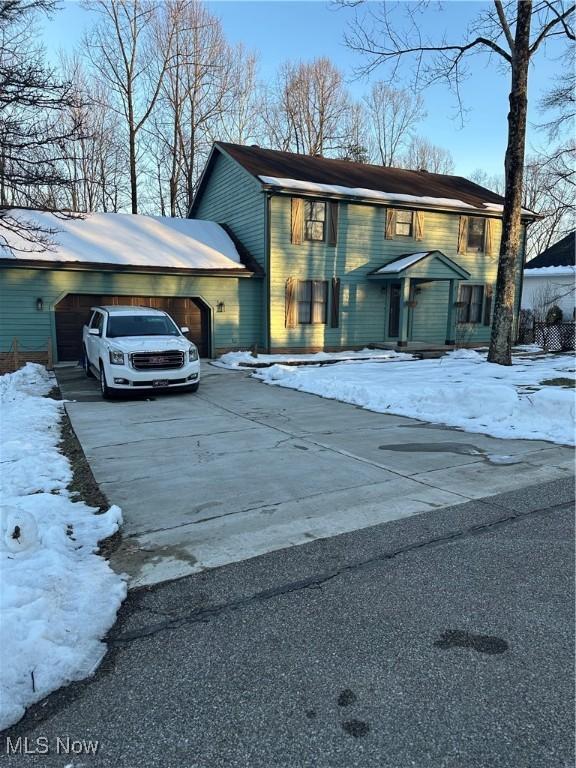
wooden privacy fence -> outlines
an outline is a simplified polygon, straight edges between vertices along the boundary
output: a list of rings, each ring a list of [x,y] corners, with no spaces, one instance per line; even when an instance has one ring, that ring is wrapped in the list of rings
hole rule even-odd
[[[576,346],[576,323],[572,322],[566,322],[551,324],[540,321],[533,321],[530,323],[520,324],[518,338],[518,343],[523,344],[536,344],[546,351],[568,351],[575,350]]]
[[[50,369],[53,367],[53,351],[51,338],[48,338],[45,344],[41,347],[30,347],[20,342],[18,337],[14,337],[7,352],[0,352],[0,374],[12,372],[17,370],[28,362],[38,363],[44,365]]]

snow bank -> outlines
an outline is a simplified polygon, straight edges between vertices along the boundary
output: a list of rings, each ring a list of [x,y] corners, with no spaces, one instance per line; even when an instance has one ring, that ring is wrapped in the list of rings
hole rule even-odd
[[[72,262],[189,269],[245,269],[233,242],[223,228],[214,222],[198,220],[115,213],[86,213],[83,218],[63,218],[47,212],[12,210],[10,216],[40,227],[45,232],[54,231],[50,237],[54,246],[49,250],[40,250],[16,234],[3,230],[8,245],[16,250],[0,245],[0,257],[18,259],[38,259],[49,262]]]
[[[255,357],[248,351],[237,351],[226,353],[211,363],[216,366],[231,369],[251,368],[258,364],[313,362],[320,363],[331,360],[338,360],[342,361],[355,360],[359,358],[384,361],[388,360],[413,359],[413,355],[406,353],[400,353],[393,350],[377,350],[365,348],[359,351],[323,352],[304,354],[259,354]]]
[[[570,445],[574,445],[575,390],[554,386],[541,386],[542,381],[555,378],[574,378],[573,358],[566,356],[546,356],[535,359],[518,357],[510,368],[487,363],[484,355],[471,350],[458,350],[440,359],[405,362],[392,362],[385,366],[366,363],[359,365],[352,362],[317,368],[296,368],[279,365],[257,371],[253,375],[266,383],[290,388],[357,405],[373,411],[401,415],[429,422],[439,423],[501,438],[543,440]]]
[[[115,620],[117,611],[126,593],[126,584],[95,551],[99,541],[115,533],[121,523],[121,511],[117,506],[100,515],[81,501],[73,501],[67,488],[72,476],[69,462],[58,450],[62,403],[44,396],[55,384],[54,378],[42,366],[29,364],[15,373],[0,376],[0,397],[2,440],[0,456],[0,645],[2,652],[0,671],[0,730],[19,720],[28,706],[63,685],[91,674],[103,658],[107,647],[101,640]]]

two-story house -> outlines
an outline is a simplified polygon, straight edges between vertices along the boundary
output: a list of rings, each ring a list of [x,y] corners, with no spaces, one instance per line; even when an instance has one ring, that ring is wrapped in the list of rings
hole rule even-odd
[[[434,345],[483,343],[489,340],[500,241],[503,197],[461,177],[375,166],[218,142],[213,147],[188,216],[224,224],[264,270],[261,297],[259,347],[273,351],[303,351],[347,349],[373,343],[388,343],[402,347],[414,342]],[[534,214],[523,211],[524,234]]]

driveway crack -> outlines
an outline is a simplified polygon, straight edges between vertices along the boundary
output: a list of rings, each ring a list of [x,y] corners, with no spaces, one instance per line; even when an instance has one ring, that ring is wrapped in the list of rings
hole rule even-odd
[[[379,563],[383,563],[419,550],[425,550],[464,540],[471,537],[489,533],[493,530],[513,524],[531,517],[565,511],[568,505],[566,501],[562,503],[525,512],[514,512],[490,522],[470,526],[462,529],[450,531],[444,534],[408,544],[366,559],[354,561],[338,568],[300,580],[269,588],[241,598],[209,607],[198,609],[184,615],[137,629],[109,636],[108,641],[112,646],[124,646],[132,642],[195,623],[205,623],[213,619],[274,598],[310,589],[320,589],[333,580],[345,574],[357,572]]]

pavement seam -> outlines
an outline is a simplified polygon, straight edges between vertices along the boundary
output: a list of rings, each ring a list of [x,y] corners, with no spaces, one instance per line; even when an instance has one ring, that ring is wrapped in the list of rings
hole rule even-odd
[[[260,426],[269,428],[290,436],[295,439],[310,443],[336,454],[358,462],[364,464],[389,472],[399,477],[404,479],[408,478],[424,487],[436,490],[448,490],[425,482],[413,476],[400,473],[381,464],[355,455],[340,449],[317,442],[309,437],[295,434],[287,430],[277,426],[266,424],[255,418],[240,414],[233,410],[204,397],[200,398],[219,408],[238,417],[245,419]],[[451,490],[449,492],[467,501],[472,501],[474,498],[458,492]]]
[[[356,561],[330,571],[261,591],[248,596],[210,607],[196,610],[182,616],[146,626],[140,629],[109,636],[107,641],[114,646],[123,646],[137,640],[146,638],[162,632],[177,629],[182,626],[195,623],[205,623],[211,619],[270,599],[309,589],[318,589],[341,575],[362,570],[376,564],[385,562],[418,550],[429,549],[490,532],[495,529],[522,521],[533,516],[551,514],[558,511],[562,512],[571,502],[565,501],[561,503],[525,512],[516,512],[486,523],[478,524],[421,541],[414,542],[405,546],[362,560]]]

